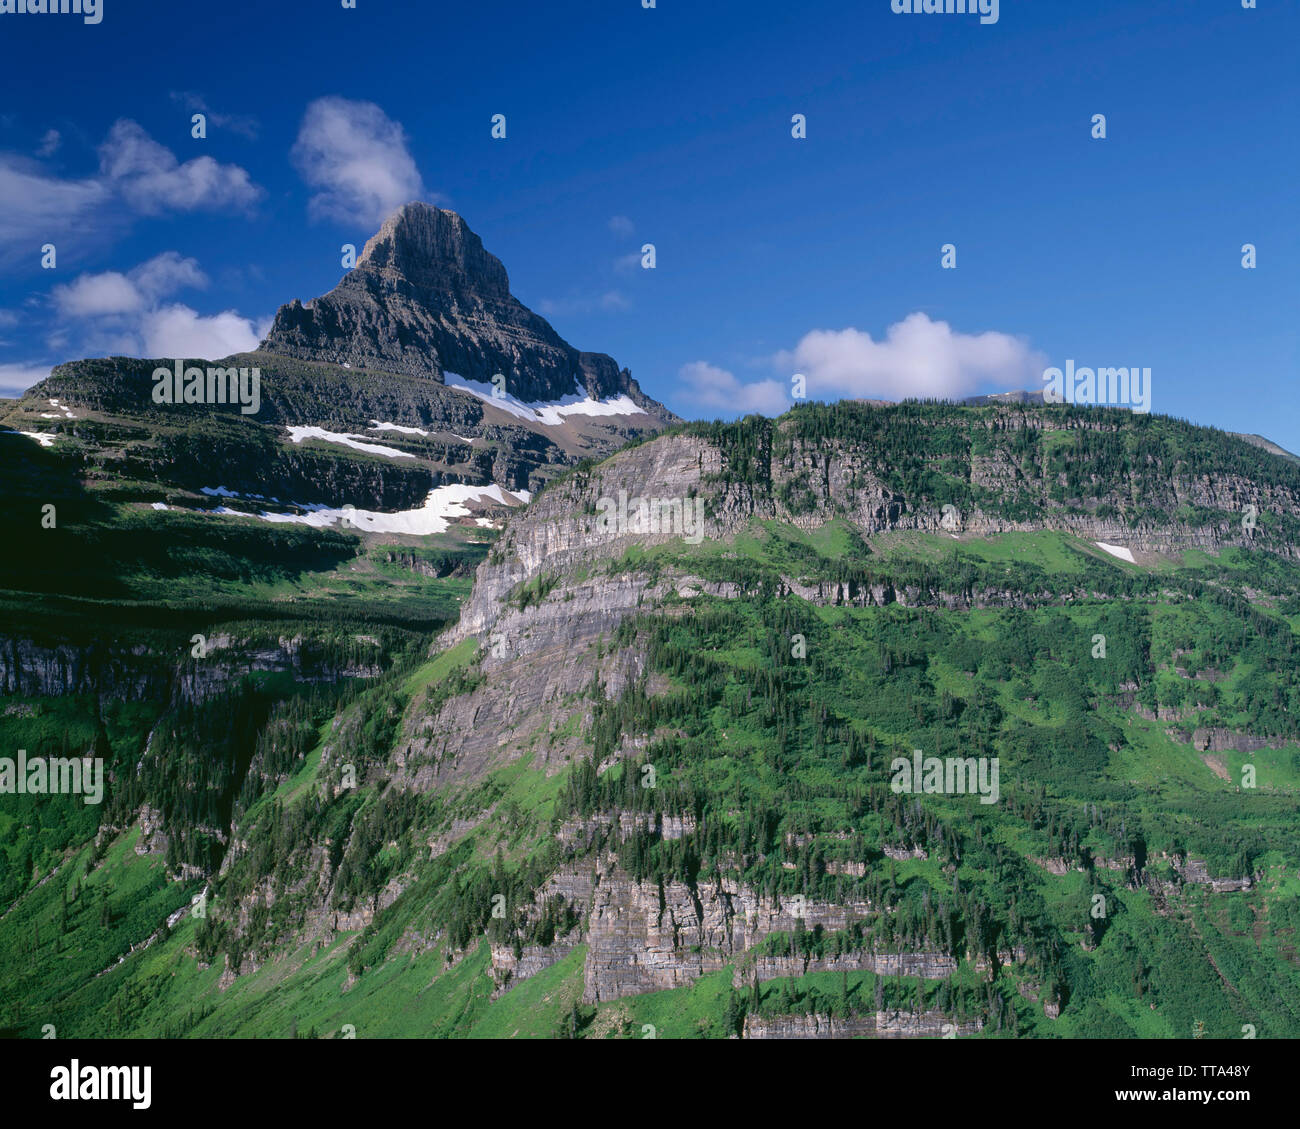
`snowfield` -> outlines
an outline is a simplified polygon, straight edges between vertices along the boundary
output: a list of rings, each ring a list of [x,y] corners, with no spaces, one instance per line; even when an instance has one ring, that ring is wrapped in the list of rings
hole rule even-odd
[[[615,416],[642,414],[644,410],[625,394],[606,400],[596,400],[585,394],[575,380],[575,393],[558,401],[526,403],[508,394],[500,397],[494,395],[494,385],[468,380],[451,372],[444,372],[445,385],[466,392],[495,407],[525,421],[550,426],[561,426],[568,415]]]
[[[431,491],[421,507],[391,513],[317,505],[303,506],[304,514],[275,513],[267,511],[249,514],[222,506],[211,512],[237,516],[254,516],[273,523],[296,523],[321,528],[341,522],[367,532],[425,535],[444,532],[454,519],[470,516],[466,503],[476,501],[514,506],[526,503],[532,498],[529,491],[507,492],[500,485],[479,486],[455,484],[442,486]]]

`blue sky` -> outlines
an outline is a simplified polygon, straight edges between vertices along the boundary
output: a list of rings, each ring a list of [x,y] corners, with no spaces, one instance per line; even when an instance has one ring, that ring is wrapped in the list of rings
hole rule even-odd
[[[419,196],[459,211],[509,269],[514,292],[578,348],[611,353],[654,396],[688,417],[780,410],[793,372],[805,373],[813,398],[973,392],[1039,386],[1044,365],[1150,367],[1153,410],[1269,438],[1300,451],[1297,207],[1300,9],[1278,0],[1243,10],[1240,0],[1002,0],[996,25],[963,15],[897,15],[887,0],[788,3],[670,0],[486,4],[174,3],[104,0],[102,23],[87,26],[77,15],[0,14],[0,390],[11,394],[61,361],[110,352],[161,355],[255,338],[281,302],[323,294],[339,280],[341,244],[362,244],[392,202]],[[209,113],[207,139],[190,137],[196,107]],[[656,270],[640,269],[642,243],[657,247]],[[1257,245],[1258,268],[1242,270],[1242,244]],[[55,243],[58,268],[42,270],[40,247]],[[506,114],[507,139],[491,139],[491,116]],[[941,270],[941,246],[956,245],[957,269]],[[793,114],[807,115],[807,139],[791,137]],[[1107,115],[1107,139],[1091,138],[1096,113]]]

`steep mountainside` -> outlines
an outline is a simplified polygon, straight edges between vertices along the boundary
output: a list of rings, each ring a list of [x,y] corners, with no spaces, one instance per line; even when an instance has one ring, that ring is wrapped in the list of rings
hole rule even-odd
[[[86,702],[81,676],[58,682],[59,661],[14,697],[3,718],[9,743],[101,748],[114,769],[103,821],[67,809],[36,838],[14,822],[0,829],[5,871],[0,947],[21,971],[0,1023],[25,1031],[49,1016],[78,1033],[254,1034],[483,1035],[826,1037],[996,1036],[1237,1037],[1246,1023],[1268,1038],[1300,1034],[1296,825],[1299,776],[1300,468],[1238,439],[1162,418],[1039,404],[802,407],[779,420],[685,426],[566,472],[510,518],[482,559],[458,620],[420,648],[402,627],[260,646],[258,664],[186,660],[167,707],[132,673]],[[929,757],[977,766],[970,788],[901,786],[898,765]],[[159,627],[153,654],[178,642]]]
[[[302,305],[296,301],[281,308],[263,347],[284,356],[440,379],[447,373],[488,385],[497,372],[506,376],[508,393],[524,401],[552,401],[573,394],[576,385],[595,400],[627,394],[652,412],[658,408],[607,355],[579,352],[563,341],[547,322],[524,307],[510,293],[506,270],[457,214],[422,203],[411,203],[398,210],[367,243],[355,266],[331,293]]]

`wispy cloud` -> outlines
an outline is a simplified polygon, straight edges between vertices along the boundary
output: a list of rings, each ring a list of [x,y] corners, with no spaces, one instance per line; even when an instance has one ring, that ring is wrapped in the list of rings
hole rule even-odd
[[[9,397],[18,397],[35,384],[49,376],[51,365],[34,365],[6,363],[0,365],[0,396]]]
[[[641,268],[642,258],[642,253],[638,250],[623,255],[614,260],[613,267],[616,273],[628,275],[633,273]]]
[[[744,384],[731,372],[702,361],[695,361],[682,366],[678,374],[683,398],[702,409],[731,413],[758,413],[768,415],[779,415],[790,407],[792,403],[788,397],[789,386],[773,379]]]
[[[256,140],[260,131],[260,124],[256,118],[250,116],[227,114],[213,110],[201,93],[189,91],[174,91],[169,94],[172,101],[193,113],[204,113],[208,125],[240,135],[249,140]]]
[[[16,153],[0,153],[0,260],[0,264],[10,268],[27,256],[35,267],[43,243],[55,243],[62,264],[71,243],[82,254],[91,246],[108,242],[125,227],[132,214],[230,210],[246,214],[264,194],[244,169],[203,156],[183,163],[168,149],[151,138],[139,124],[127,118],[116,121],[98,150],[100,168],[92,175],[68,179],[55,174],[39,161]],[[57,130],[48,130],[37,152],[44,156],[53,155],[61,141]]]
[[[99,226],[99,212],[111,198],[110,188],[101,179],[64,180],[51,175],[32,159],[10,154],[0,154],[0,198],[5,204],[0,210],[0,260],[9,266],[23,254],[29,255],[33,264],[38,261],[40,248],[46,242],[57,242],[74,234],[88,234]]]
[[[409,151],[405,130],[374,103],[327,96],[309,104],[290,156],[304,181],[318,192],[310,200],[311,217],[377,226],[402,204],[426,197],[425,185]]]
[[[595,296],[577,296],[560,299],[543,299],[538,304],[538,311],[547,317],[574,314],[584,314],[603,311],[618,311],[630,308],[631,302],[618,290],[611,290]]]

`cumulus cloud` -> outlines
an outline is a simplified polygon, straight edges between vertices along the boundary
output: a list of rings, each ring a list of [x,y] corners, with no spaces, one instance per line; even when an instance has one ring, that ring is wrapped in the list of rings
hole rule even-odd
[[[150,357],[219,359],[233,354],[255,350],[270,328],[270,318],[259,325],[233,311],[226,311],[214,316],[203,316],[187,306],[175,304],[145,314],[141,327],[144,345],[144,355]]]
[[[808,400],[834,401],[841,399],[963,399],[990,385],[1005,389],[1039,387],[1046,359],[1020,339],[1000,332],[965,334],[918,311],[889,327],[879,342],[868,333],[852,328],[837,331],[817,330],[806,334],[793,349],[772,356],[771,364],[782,378],[743,382],[732,373],[700,360],[686,365],[679,371],[683,397],[700,407],[729,414],[755,412],[776,416],[792,406],[790,378],[802,373]]]
[[[64,354],[76,350],[81,355],[123,355],[215,359],[255,349],[270,329],[271,317],[257,322],[232,310],[204,316],[186,304],[167,300],[183,289],[206,287],[208,280],[197,261],[169,250],[124,273],[112,271],[83,275],[51,292],[52,305],[63,322],[46,340],[50,350]]]
[[[773,359],[777,368],[805,374],[809,398],[824,400],[877,397],[888,399],[922,398],[955,399],[975,394],[983,384],[1004,388],[1037,387],[1046,361],[1019,339],[997,331],[972,335],[954,331],[948,323],[932,321],[925,313],[914,313],[888,328],[883,339],[877,342],[867,333],[852,328],[836,331],[818,330],[808,333],[793,350],[780,353]]]
[[[247,171],[236,165],[222,164],[205,155],[181,164],[169,149],[152,139],[139,124],[129,119],[120,119],[114,124],[99,151],[101,173],[134,209],[145,214],[157,214],[167,210],[183,211],[232,209],[248,211],[262,195],[262,190],[252,183]]]
[[[695,361],[682,366],[679,373],[683,397],[702,408],[728,413],[778,415],[788,409],[792,403],[787,396],[788,386],[774,379],[743,384],[730,372],[703,361]]]
[[[56,287],[52,296],[58,311],[65,316],[84,317],[96,317],[133,312],[143,307],[143,299],[137,288],[125,275],[118,272],[104,272],[98,274],[81,276],[69,284]]]
[[[374,103],[348,100],[340,97],[326,97],[309,104],[290,157],[306,184],[318,190],[309,203],[312,218],[377,226],[400,205],[426,196],[425,186],[408,148],[405,130]]]
[[[181,257],[177,252],[168,251],[142,264],[126,274],[111,271],[94,274],[84,274],[68,284],[55,287],[51,295],[59,313],[66,317],[101,317],[133,313],[144,310],[162,298],[183,288],[206,286],[207,280],[195,259]]]

